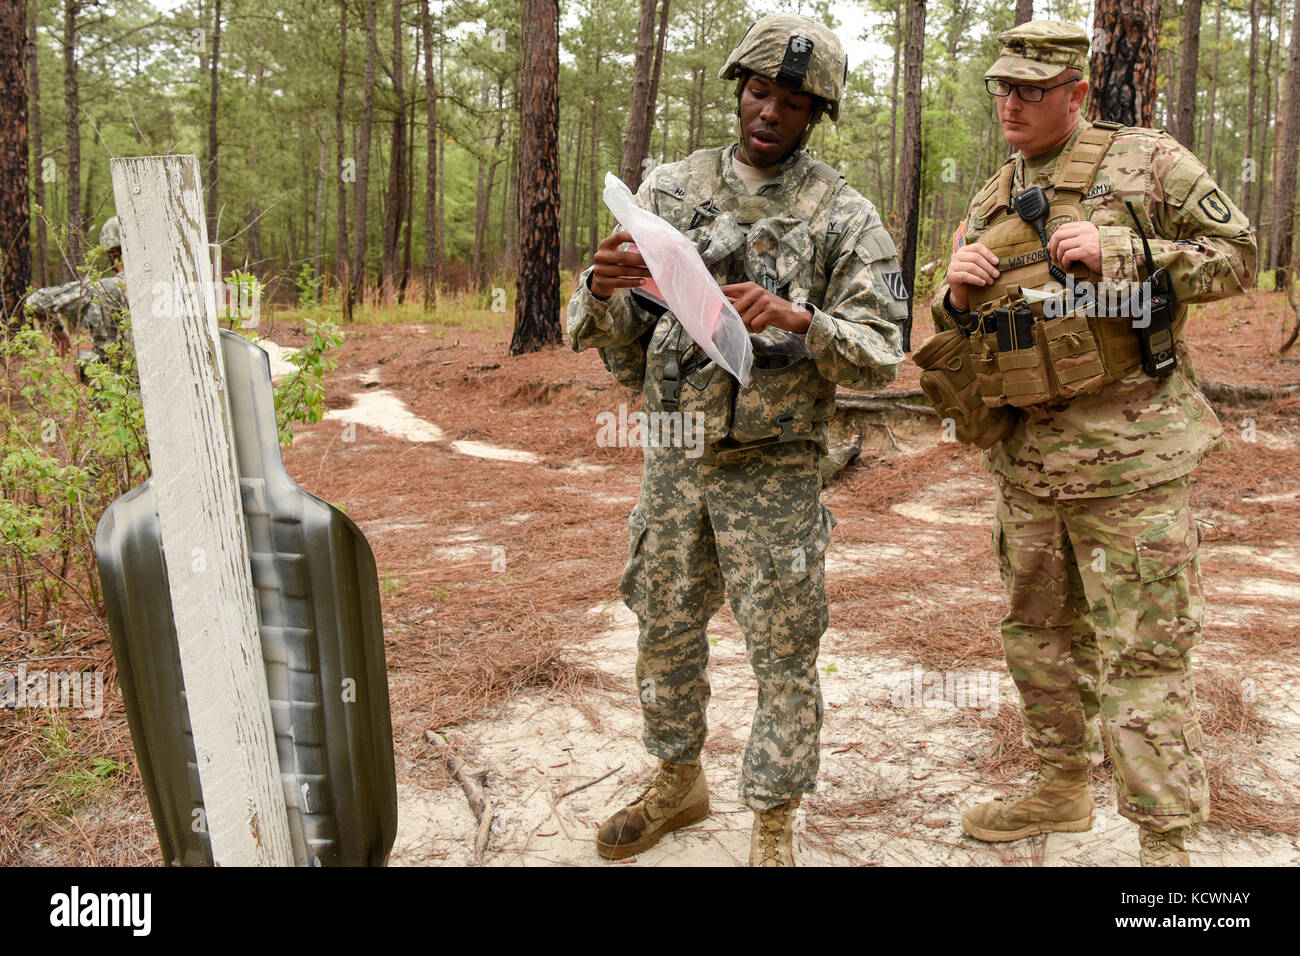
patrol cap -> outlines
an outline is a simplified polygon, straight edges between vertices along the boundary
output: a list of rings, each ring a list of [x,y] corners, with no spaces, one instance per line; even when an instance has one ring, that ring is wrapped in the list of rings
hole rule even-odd
[[[842,45],[834,32],[818,21],[796,14],[769,14],[755,21],[728,57],[719,73],[719,79],[734,79],[743,70],[748,70],[819,97],[829,105],[827,111],[832,121],[837,121],[847,76],[847,58]]]
[[[986,78],[1002,78],[1028,80],[1051,80],[1070,67],[1085,71],[1090,43],[1088,35],[1083,28],[1062,21],[1048,20],[1036,20],[1027,22],[999,35],[998,39],[1003,45],[998,59],[986,73]]]

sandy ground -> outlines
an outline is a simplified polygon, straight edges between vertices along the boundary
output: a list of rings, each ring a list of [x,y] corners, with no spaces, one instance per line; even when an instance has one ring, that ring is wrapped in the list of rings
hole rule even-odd
[[[473,331],[431,325],[351,327],[328,386],[326,419],[298,430],[284,461],[300,486],[346,509],[366,533],[379,565],[399,792],[399,826],[393,865],[471,863],[477,826],[463,794],[423,735],[440,729],[471,767],[486,773],[486,792],[497,808],[485,862],[490,865],[731,865],[745,862],[752,814],[737,800],[739,771],[756,695],[739,631],[726,608],[712,622],[710,736],[704,755],[714,810],[706,821],[670,836],[632,862],[604,863],[593,852],[594,831],[606,815],[636,797],[654,769],[641,744],[638,702],[633,687],[634,623],[615,590],[627,550],[626,521],[640,486],[640,449],[599,445],[596,416],[638,403],[638,395],[615,385],[593,354],[560,348],[509,359],[508,315],[497,330]],[[826,711],[819,789],[807,798],[797,823],[799,859],[806,865],[1127,865],[1136,862],[1137,828],[1117,815],[1106,767],[1093,774],[1098,814],[1092,832],[985,846],[962,835],[960,812],[1027,777],[1030,758],[1019,742],[1017,699],[1000,657],[997,625],[1006,604],[989,544],[993,488],[972,451],[940,443],[935,420],[906,415],[846,417],[835,434],[862,433],[862,456],[824,494],[839,520],[827,558],[831,622],[819,660]],[[1195,864],[1295,864],[1300,814],[1300,427],[1294,404],[1219,410],[1230,447],[1197,470],[1192,500],[1202,531],[1208,614],[1196,662],[1218,810],[1191,842]],[[22,863],[161,862],[138,775],[132,768],[79,810],[31,816],[7,859]],[[1281,297],[1256,295],[1200,310],[1189,329],[1203,380],[1280,385],[1300,381],[1300,363],[1268,355],[1283,320]],[[109,672],[105,718],[73,727],[75,751],[134,764],[118,686]],[[26,789],[50,780],[32,726],[3,778]],[[908,692],[935,674],[965,683],[961,701]],[[307,331],[282,323],[264,331],[282,350],[305,344]],[[107,660],[107,640],[90,628],[75,651]],[[32,657],[70,650],[38,635],[22,651]],[[918,370],[907,364],[895,388],[915,388]],[[1290,823],[1260,827],[1268,813]],[[929,331],[921,317],[913,343]]]
[[[819,790],[805,800],[796,824],[798,858],[802,865],[1129,866],[1137,863],[1137,828],[1117,814],[1110,780],[1093,782],[1098,811],[1090,834],[1055,834],[1002,845],[987,845],[965,837],[959,822],[964,807],[1002,792],[977,772],[977,752],[994,738],[982,723],[1002,708],[1016,709],[1015,687],[997,662],[962,669],[971,691],[964,709],[940,700],[913,699],[915,661],[873,652],[865,635],[832,627],[824,638],[820,660],[826,711]],[[463,726],[447,735],[475,769],[486,770],[486,791],[496,808],[486,862],[490,865],[742,865],[747,858],[752,814],[738,799],[739,768],[757,694],[740,633],[725,611],[712,624],[710,734],[703,759],[710,785],[712,816],[700,824],[674,833],[635,859],[610,863],[594,854],[594,831],[606,815],[637,796],[654,764],[641,746],[639,709],[632,691],[600,700],[598,726],[567,700],[537,692],[513,700],[497,717]],[[459,787],[429,790],[408,782],[399,787],[399,829],[393,865],[468,864],[473,860],[477,824]],[[905,579],[908,564],[934,560],[943,529],[974,523],[969,511],[933,507],[950,487],[928,486],[892,508],[915,528],[915,547],[856,547],[836,540],[828,553],[828,577],[866,571],[889,559]],[[1260,712],[1275,728],[1259,739],[1258,756],[1287,780],[1300,779],[1300,712],[1291,693],[1300,670],[1300,655],[1293,654],[1253,678],[1260,687]],[[1245,836],[1205,827],[1190,843],[1198,865],[1294,865],[1300,862],[1300,846],[1284,834]],[[626,680],[635,663],[636,620],[615,600],[585,610],[599,635],[584,646],[590,663]],[[1211,600],[1211,613],[1228,603],[1240,618],[1259,609],[1221,584]],[[1296,601],[1298,586],[1262,578],[1254,584],[1261,595],[1281,591]],[[1251,556],[1265,566],[1278,561],[1297,567],[1293,549]],[[1001,596],[984,588],[976,597],[995,603]],[[1256,773],[1254,782],[1266,791],[1270,786]]]

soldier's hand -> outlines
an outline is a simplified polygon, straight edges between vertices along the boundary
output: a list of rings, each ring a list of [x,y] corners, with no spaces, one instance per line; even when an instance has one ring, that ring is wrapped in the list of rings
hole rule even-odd
[[[983,244],[979,242],[962,246],[953,256],[948,266],[946,280],[949,286],[949,301],[954,309],[963,312],[968,311],[970,286],[983,287],[992,284],[1000,274],[997,268],[998,257]]]
[[[723,286],[722,291],[741,316],[750,332],[760,332],[770,325],[795,333],[805,333],[811,324],[812,314],[808,309],[796,306],[754,282],[746,282]]]
[[[1049,240],[1048,251],[1051,258],[1067,269],[1073,262],[1080,262],[1099,275],[1102,270],[1099,228],[1093,223],[1088,221],[1077,221],[1064,223],[1053,234]]]
[[[619,289],[639,287],[644,284],[650,272],[639,252],[618,250],[620,244],[634,241],[627,231],[618,231],[601,241],[593,258],[594,267],[589,280],[589,289],[597,299],[607,299]]]
[[[71,343],[70,338],[66,330],[62,328],[56,328],[53,332],[52,337],[60,358],[65,357],[71,349]]]

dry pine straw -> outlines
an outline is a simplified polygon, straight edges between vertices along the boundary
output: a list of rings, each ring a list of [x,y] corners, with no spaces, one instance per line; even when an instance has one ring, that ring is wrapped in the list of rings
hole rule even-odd
[[[621,528],[629,506],[600,499],[616,475],[637,467],[634,450],[590,448],[592,409],[635,399],[631,392],[602,393],[598,375],[559,400],[558,389],[520,383],[504,371],[500,375],[458,373],[437,401],[452,400],[466,420],[462,437],[477,437],[514,447],[537,447],[553,466],[580,454],[614,467],[613,473],[564,480],[587,488],[588,494],[553,494],[524,482],[501,482],[497,474],[446,454],[426,458],[415,471],[426,490],[448,482],[457,494],[438,498],[440,525],[473,524],[482,519],[464,502],[492,499],[494,515],[533,512],[534,519],[517,527],[494,522],[485,539],[508,550],[509,574],[489,574],[487,556],[472,567],[420,560],[420,551],[382,537],[374,542],[381,569],[397,574],[403,584],[384,602],[395,737],[400,754],[417,766],[421,782],[440,782],[439,761],[427,760],[421,732],[480,720],[526,688],[571,699],[597,724],[605,697],[626,687],[583,661],[581,646],[599,627],[586,609],[613,599],[626,545],[622,535],[593,534],[593,528]],[[105,719],[70,722],[72,754],[48,763],[44,714],[7,719],[0,750],[0,862],[160,863],[103,632],[85,622],[57,650],[95,656],[107,674]],[[996,601],[947,601],[940,596],[948,575],[938,561],[925,582],[909,580],[909,590],[929,583],[924,606],[904,598],[893,581],[831,577],[830,593],[835,626],[861,627],[874,649],[943,669],[978,660],[1000,668]],[[1252,737],[1268,729],[1251,702],[1242,700],[1238,679],[1219,679],[1202,668],[1200,695],[1207,714],[1207,757],[1217,826],[1296,834],[1298,803],[1265,801],[1238,784]],[[1242,502],[1240,497],[1275,491],[1300,463],[1297,453],[1244,442],[1228,427],[1229,453],[1212,457],[1198,472],[1197,504],[1246,519],[1213,537],[1237,543],[1265,543],[1294,531],[1300,504]],[[928,484],[961,473],[980,474],[974,457],[956,446],[942,445],[905,459],[875,459],[850,472],[835,490],[837,516],[861,518],[874,534],[897,523],[888,506]],[[1016,707],[1003,707],[995,718],[956,717],[993,733],[993,742],[981,751],[976,774],[1002,781],[1031,767]],[[99,755],[131,768],[113,777],[88,810],[63,813],[54,774],[87,765]],[[1233,662],[1296,647],[1295,629],[1270,622],[1253,631],[1251,642],[1231,644]],[[336,500],[358,477],[304,455],[299,477],[327,499]],[[859,819],[887,811],[899,794],[824,809],[834,818]],[[963,528],[951,536],[955,557],[976,555],[988,542],[987,531]],[[346,503],[351,514],[383,511],[391,492],[372,487]],[[5,657],[35,657],[48,650],[49,640],[35,636],[6,643]],[[473,420],[475,409],[494,406],[511,414],[508,435]],[[1296,426],[1280,407],[1255,411],[1257,429]],[[540,382],[555,375],[541,355],[528,360]],[[498,354],[501,343],[485,341],[469,353]],[[354,370],[377,360],[372,353],[349,363]],[[391,442],[390,459],[403,452],[403,443]],[[992,565],[978,572],[995,581]]]

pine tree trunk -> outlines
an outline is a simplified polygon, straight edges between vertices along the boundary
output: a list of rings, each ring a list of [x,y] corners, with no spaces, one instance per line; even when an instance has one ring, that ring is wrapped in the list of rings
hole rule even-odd
[[[481,286],[483,269],[483,244],[486,231],[486,224],[489,212],[489,200],[486,188],[486,177],[487,163],[485,159],[480,158],[477,164],[476,198],[475,211],[475,234],[470,274],[471,285],[475,287]],[[489,100],[489,78],[485,70],[480,81],[480,105],[482,112],[486,112]]]
[[[354,290],[354,298],[359,299],[364,295],[365,282],[366,236],[370,147],[374,107],[375,65],[377,54],[376,19],[378,0],[364,0],[366,11],[366,37],[367,51],[365,65],[363,96],[363,114],[358,147],[355,203],[356,243],[351,274]]]
[[[394,44],[392,78],[396,107],[391,140],[390,165],[386,198],[385,219],[382,241],[381,276],[384,304],[392,304],[396,296],[397,251],[403,218],[405,192],[406,128],[403,64],[403,38],[401,26],[401,14],[402,0],[393,0],[393,20],[392,25]]]
[[[1159,0],[1097,0],[1094,11],[1095,41],[1092,45],[1089,68],[1090,92],[1088,118],[1138,126],[1152,126],[1157,96],[1158,39],[1160,26]]]
[[[906,43],[904,54],[904,114],[899,185],[899,207],[903,228],[903,246],[901,260],[903,286],[909,290],[914,287],[920,206],[921,166],[922,153],[921,131],[922,62],[925,37],[925,3],[921,0],[907,0]],[[909,297],[904,339],[907,346],[912,316],[912,303]]]
[[[1191,151],[1196,149],[1195,136],[1196,85],[1198,64],[1201,9],[1201,0],[1183,0],[1183,38],[1181,47],[1177,113],[1174,137]]]
[[[1267,27],[1264,34],[1268,39],[1264,61],[1264,115],[1261,127],[1261,141],[1259,147],[1261,181],[1256,189],[1255,206],[1251,218],[1258,231],[1258,260],[1261,268],[1267,267],[1266,244],[1271,245],[1270,229],[1262,217],[1264,199],[1275,181],[1270,170],[1266,181],[1263,175],[1270,152],[1270,136],[1273,120],[1273,84],[1271,68],[1274,45],[1274,0],[1269,0]]]
[[[320,141],[315,200],[313,252],[313,278],[320,279],[323,273],[323,250],[325,210],[325,184],[327,171],[328,139],[324,123],[317,127],[313,124],[318,131]]]
[[[0,154],[7,158],[0,170],[0,248],[3,252],[3,268],[0,272],[0,313],[5,317],[14,315],[31,282],[31,253],[29,235],[28,176],[28,58],[30,49],[26,18],[28,13],[27,2],[7,2],[0,5]]]
[[[424,47],[424,76],[426,91],[426,120],[427,124],[426,145],[425,220],[424,290],[424,308],[436,307],[438,288],[440,281],[435,234],[437,229],[436,191],[438,174],[437,149],[438,145],[437,126],[437,90],[434,79],[432,51],[433,45],[432,19],[430,11],[430,0],[422,0],[422,28]]]
[[[594,254],[600,239],[598,234],[600,182],[599,171],[599,93],[593,96],[592,108],[591,147],[589,160],[588,201],[589,224],[587,258]],[[599,70],[602,56],[597,52],[593,77],[595,89],[599,91]]]
[[[655,124],[655,118],[667,28],[669,20],[669,10],[670,0],[662,0],[661,14],[656,45],[654,63],[652,69],[649,96],[647,104],[647,112],[646,127],[648,131],[653,131]]]
[[[207,139],[207,154],[204,166],[207,180],[207,194],[205,198],[209,241],[213,243],[219,242],[218,225],[220,214],[218,184],[218,156],[219,152],[218,125],[219,72],[222,0],[216,0],[213,23],[212,51],[209,63],[209,101]]]
[[[446,139],[438,136],[438,161],[437,168],[438,190],[436,242],[436,257],[437,267],[440,277],[445,271],[446,261],[444,251],[445,216],[445,147]],[[439,43],[439,52],[438,81],[441,89],[444,79],[444,44]]]
[[[39,83],[38,40],[38,9],[37,0],[31,0],[27,11],[29,48],[28,61],[30,69],[29,96],[31,155],[34,166],[32,178],[34,205],[42,210],[34,219],[35,243],[35,281],[40,288],[50,285],[48,279],[46,205]]]
[[[1018,26],[1033,19],[1033,4],[1032,0],[1017,0],[1014,25]]]
[[[1207,169],[1211,168],[1214,158],[1214,137],[1216,96],[1220,56],[1221,24],[1222,7],[1216,7],[1215,14],[1214,46],[1212,60],[1210,80],[1207,97],[1207,113],[1205,125],[1205,136],[1202,161]],[[1215,176],[1216,182],[1222,182],[1222,172],[1218,169]]]
[[[1249,214],[1251,207],[1252,194],[1256,188],[1255,182],[1258,178],[1258,164],[1255,157],[1254,138],[1256,123],[1256,102],[1257,66],[1259,39],[1259,20],[1261,13],[1261,0],[1251,0],[1250,14],[1249,79],[1247,103],[1246,132],[1244,152],[1245,159],[1241,201],[1241,208]]]
[[[642,176],[642,161],[648,150],[649,135],[648,116],[650,77],[653,62],[656,0],[640,0],[640,15],[638,26],[631,96],[619,176],[633,193],[639,188]]]
[[[889,189],[887,199],[891,214],[896,214],[899,206],[899,198],[897,192],[897,168],[898,160],[897,147],[898,101],[900,74],[900,59],[903,46],[903,10],[904,0],[896,0],[894,10],[894,51],[891,82],[890,121]]]
[[[352,319],[353,288],[349,278],[349,258],[350,248],[347,208],[347,182],[344,177],[346,155],[344,125],[348,23],[348,0],[340,0],[340,59],[338,72],[335,123],[337,150],[337,167],[335,171],[338,195],[338,232],[336,240],[337,282],[342,293],[344,321],[350,323]]]
[[[572,268],[576,268],[580,260],[580,253],[578,247],[578,225],[580,218],[579,201],[581,180],[580,165],[574,168],[569,211],[568,231],[569,261]],[[576,146],[570,155],[580,158],[583,154],[583,148],[585,133],[586,113],[580,111]]]
[[[76,278],[76,270],[83,264],[85,247],[81,212],[81,195],[80,180],[81,174],[79,120],[80,115],[78,69],[76,57],[77,33],[77,17],[82,7],[80,0],[64,0],[64,33],[63,38],[65,119],[67,158],[66,188],[67,196],[67,233],[66,264],[68,281]]]
[[[1276,289],[1285,288],[1290,281],[1294,240],[1297,175],[1296,155],[1300,147],[1300,3],[1294,3],[1289,60],[1285,119],[1283,124],[1282,171],[1279,183],[1278,203],[1280,234],[1278,245]]]
[[[523,55],[518,102],[520,111],[519,214],[520,221],[515,329],[509,352],[515,356],[561,341],[560,316],[558,207],[558,137],[559,17],[558,0],[522,0]]]

